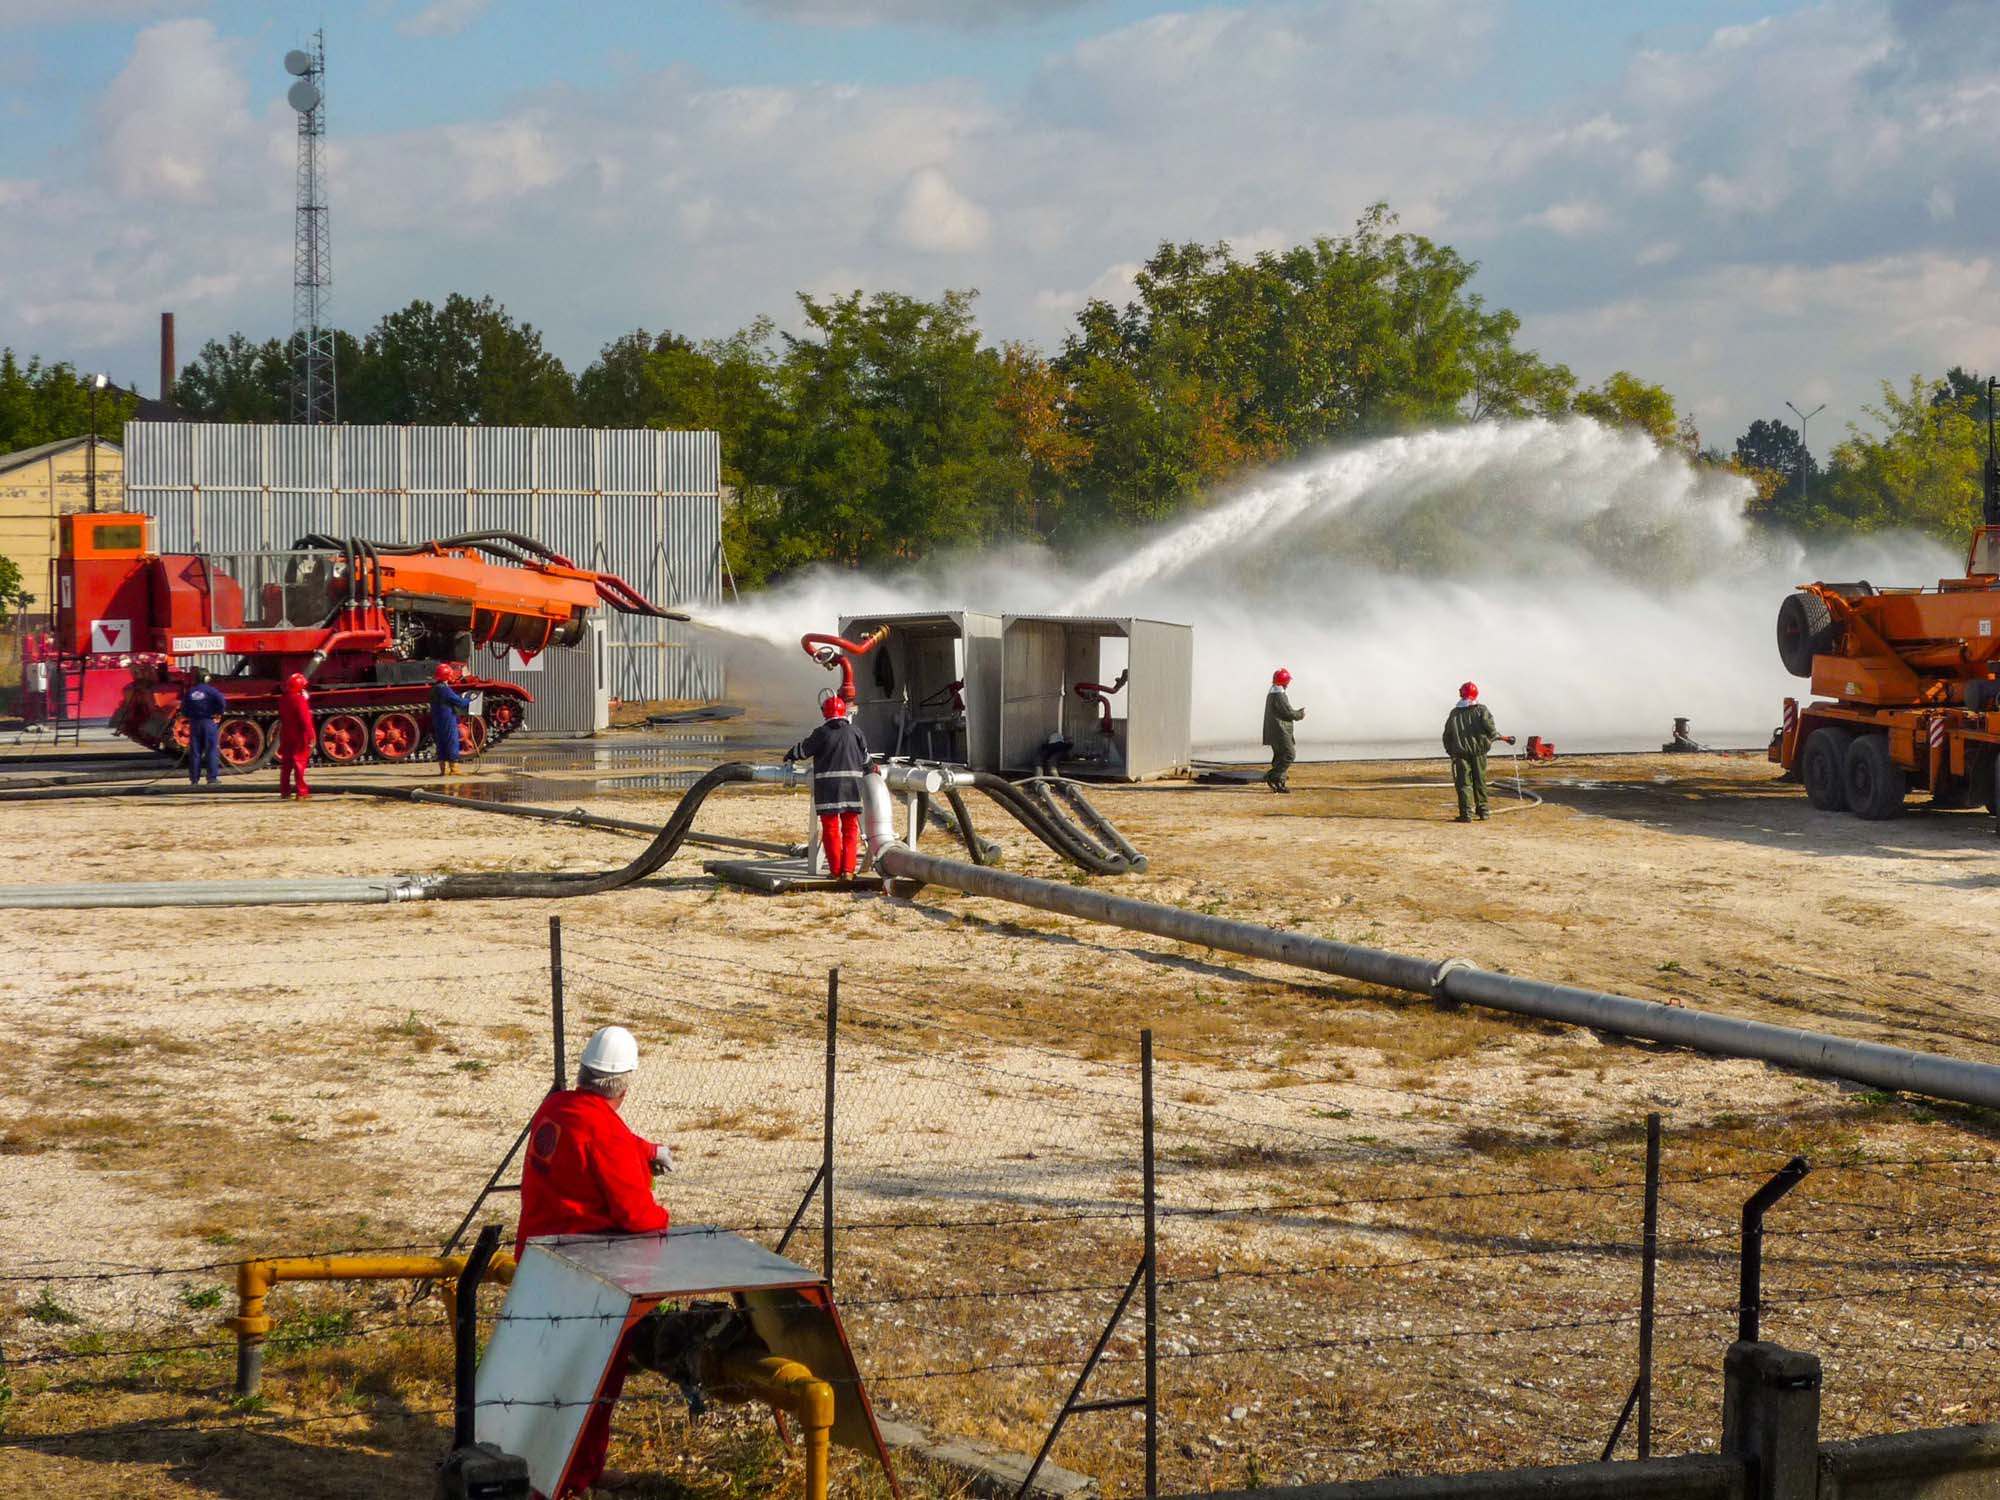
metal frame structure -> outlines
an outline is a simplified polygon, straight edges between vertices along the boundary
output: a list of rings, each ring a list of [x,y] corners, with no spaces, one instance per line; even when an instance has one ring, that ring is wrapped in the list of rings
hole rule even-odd
[[[325,314],[332,277],[329,222],[323,147],[325,128],[325,51],[323,30],[314,34],[311,47],[312,67],[300,76],[319,96],[310,109],[298,111],[293,319],[294,356],[297,362],[293,392],[293,420],[306,425],[334,424],[339,420],[333,331],[326,323]]]

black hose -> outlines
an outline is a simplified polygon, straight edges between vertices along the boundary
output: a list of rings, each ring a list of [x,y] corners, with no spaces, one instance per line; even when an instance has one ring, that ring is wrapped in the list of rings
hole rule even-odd
[[[753,766],[734,761],[712,769],[689,788],[648,846],[622,868],[587,874],[547,875],[519,874],[446,875],[431,885],[429,899],[480,899],[518,897],[563,898],[615,890],[653,875],[690,837],[692,821],[708,795],[721,785],[752,781]],[[192,787],[146,785],[138,786],[98,786],[0,790],[0,802],[23,802],[123,796],[168,796],[269,795],[268,786],[232,785],[198,790]],[[453,803],[485,811],[520,811],[474,803],[417,788],[371,787],[328,788],[333,795],[356,795],[408,802]]]
[[[1106,844],[1127,861],[1133,871],[1142,872],[1148,868],[1148,860],[1103,813],[1091,803],[1076,782],[1061,778],[1051,778],[1045,783],[1048,793],[1066,801],[1095,837]]]
[[[623,868],[584,875],[481,874],[444,876],[430,888],[431,899],[564,898],[610,892],[649,877],[671,858],[688,836],[693,820],[707,796],[722,785],[752,782],[755,769],[748,763],[730,762],[712,769],[690,787],[654,840]]]
[[[974,772],[973,785],[1012,816],[1053,851],[1091,873],[1109,875],[1126,874],[1130,867],[1123,858],[1111,858],[1079,837],[1073,827],[1058,822],[1005,778],[990,772]]]
[[[1129,868],[1130,861],[1114,844],[1101,840],[1088,829],[1079,825],[1067,809],[1060,805],[1051,789],[1056,781],[1051,777],[1033,777],[1015,783],[1016,789],[1045,813],[1053,823],[1060,827],[1077,842],[1107,860],[1123,860]]]
[[[950,817],[938,814],[939,821],[961,838],[973,863],[978,866],[985,866],[996,861],[999,854],[998,847],[978,836],[974,828],[968,809],[958,788],[954,785],[946,788],[944,794],[951,811]]]

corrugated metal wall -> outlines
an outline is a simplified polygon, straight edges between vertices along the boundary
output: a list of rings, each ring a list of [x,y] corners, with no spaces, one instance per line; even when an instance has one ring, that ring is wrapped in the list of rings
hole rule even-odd
[[[127,503],[156,517],[161,550],[212,552],[283,550],[310,531],[406,543],[475,530],[517,530],[595,570],[620,574],[660,605],[687,607],[720,601],[719,436],[713,432],[473,427],[370,427],[130,422],[125,429]],[[722,661],[700,647],[688,627],[609,612],[611,694],[627,700],[717,700],[724,690]]]

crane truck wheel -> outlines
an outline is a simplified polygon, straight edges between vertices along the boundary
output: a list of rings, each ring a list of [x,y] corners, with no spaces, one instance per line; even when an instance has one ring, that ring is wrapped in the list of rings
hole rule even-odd
[[[1810,805],[1819,811],[1843,812],[1848,806],[1846,771],[1846,756],[1852,736],[1849,731],[1831,726],[1824,726],[1814,731],[1808,738],[1800,760],[1800,774]]]
[[[1849,805],[1858,816],[1872,821],[1895,817],[1901,812],[1907,791],[1907,776],[1890,757],[1886,735],[1872,733],[1859,736],[1848,746],[1845,759],[1845,780]]]
[[[1789,674],[1803,678],[1811,678],[1813,657],[1831,651],[1837,632],[1829,607],[1817,595],[1796,591],[1780,604],[1777,620],[1777,645],[1781,661]]]

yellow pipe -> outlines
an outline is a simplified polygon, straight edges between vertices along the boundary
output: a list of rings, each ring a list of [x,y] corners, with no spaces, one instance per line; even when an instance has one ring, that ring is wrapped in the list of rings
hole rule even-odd
[[[268,1258],[243,1262],[238,1266],[238,1310],[224,1325],[238,1334],[237,1396],[254,1395],[261,1380],[262,1343],[273,1329],[273,1320],[265,1311],[265,1300],[278,1282],[383,1279],[453,1281],[464,1271],[466,1256],[354,1256]],[[510,1283],[516,1266],[512,1256],[502,1252],[492,1256],[484,1280]]]
[[[721,1356],[713,1393],[723,1401],[756,1399],[793,1416],[799,1422],[803,1437],[805,1469],[805,1500],[827,1500],[831,1433],[836,1413],[833,1387],[801,1363],[778,1356],[759,1356],[747,1349]]]

